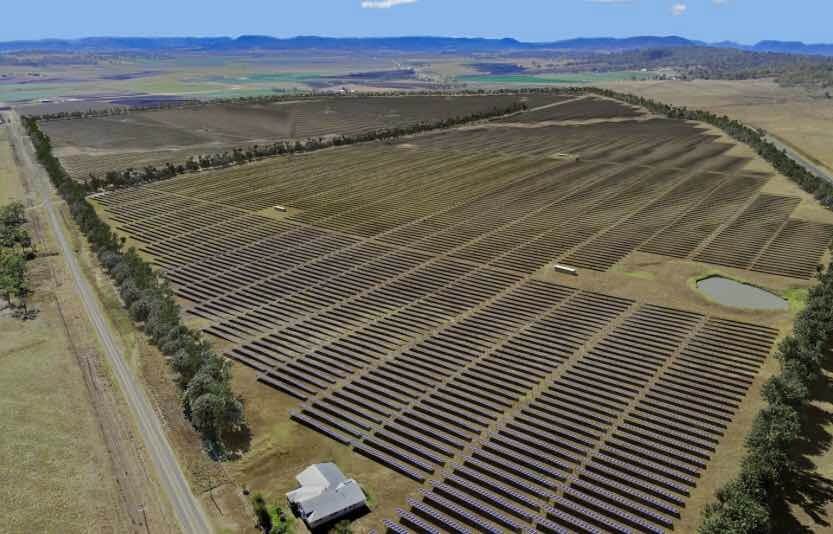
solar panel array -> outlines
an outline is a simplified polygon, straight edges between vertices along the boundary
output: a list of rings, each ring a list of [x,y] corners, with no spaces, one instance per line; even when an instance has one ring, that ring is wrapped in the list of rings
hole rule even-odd
[[[558,140],[559,146],[590,142],[583,128],[593,129],[603,140],[594,140],[580,162],[538,157],[536,150],[510,154],[474,152],[467,139],[473,134],[507,140],[506,128],[456,131],[418,139],[419,149],[358,147],[266,162],[219,173],[193,175],[127,192],[114,193],[101,200],[127,233],[148,245],[147,250],[169,269],[186,268],[210,254],[258,242],[245,234],[277,223],[254,212],[282,203],[298,211],[280,223],[294,233],[303,226],[427,252],[530,274],[553,260],[583,268],[605,271],[636,250],[808,279],[833,235],[831,226],[788,218],[799,199],[757,194],[767,176],[739,172],[746,161],[722,154],[729,148],[691,125],[655,119],[634,123],[642,135],[617,140],[597,126],[532,128],[535,142]],[[222,240],[219,246],[199,252],[209,242]]]
[[[619,102],[595,97],[580,97],[579,99],[570,101],[565,105],[548,106],[517,116],[511,116],[500,120],[500,122],[517,122],[530,123],[554,121],[581,121],[603,119],[639,117],[645,112]]]
[[[228,342],[227,356],[256,370],[259,381],[303,401],[294,419],[423,485],[386,524],[393,531],[656,531],[672,527],[773,345],[775,330],[638,302],[543,281],[536,272],[555,261],[605,271],[636,250],[797,277],[809,277],[831,236],[831,227],[790,218],[799,199],[759,193],[768,176],[743,171],[744,159],[725,155],[728,147],[689,123],[642,118],[624,129],[623,124],[468,129],[414,138],[404,147],[368,145],[271,160],[218,172],[195,174],[101,197],[99,201],[112,218],[163,269],[190,313],[206,320],[205,332]],[[552,159],[546,154],[582,148],[581,160]],[[290,206],[287,215],[274,212],[275,204]],[[502,151],[488,149],[500,140]]]
[[[184,163],[189,158],[253,144],[269,143],[282,140],[316,138],[332,135],[356,135],[383,129],[435,122],[451,118],[504,109],[523,100],[531,108],[571,98],[566,96],[538,94],[534,95],[494,95],[378,97],[318,95],[314,98],[298,98],[295,102],[207,104],[197,107],[132,112],[128,115],[43,122],[42,127],[58,150],[63,165],[74,179],[86,180],[91,172],[101,177],[109,171]]]
[[[809,279],[815,272],[824,251],[829,247],[833,233],[833,225],[829,225],[798,220],[788,218],[800,202],[798,198],[770,195],[761,195],[694,258],[700,261],[738,268]]]
[[[644,304],[625,314],[609,332],[580,355],[555,370],[525,397],[460,450],[441,467],[415,452],[427,465],[409,464],[421,478],[430,480],[420,499],[412,499],[397,519],[400,527],[423,533],[433,528],[446,531],[456,520],[472,531],[519,532],[534,529],[546,532],[661,532],[672,528],[771,348],[777,332],[767,328]],[[374,432],[383,431],[383,425],[370,425]],[[425,529],[411,519],[423,521]]]

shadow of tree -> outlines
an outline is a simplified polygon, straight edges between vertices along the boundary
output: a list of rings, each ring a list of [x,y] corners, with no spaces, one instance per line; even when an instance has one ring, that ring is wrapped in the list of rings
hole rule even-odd
[[[796,468],[796,472],[789,485],[782,502],[773,503],[773,531],[795,533],[818,531],[820,527],[826,531],[831,529],[831,522],[827,514],[826,507],[833,502],[833,480],[818,473],[812,458],[822,455],[833,446],[833,435],[830,430],[833,425],[833,412],[823,408],[833,406],[833,359],[829,357],[824,369],[827,374],[816,384],[811,392],[811,402],[802,415],[801,439],[792,452]],[[795,515],[796,508],[802,510],[814,523],[809,526],[803,525]]]
[[[225,453],[224,461],[234,461],[240,458],[244,454],[250,450],[252,439],[252,431],[248,425],[244,425],[236,431],[230,431],[223,434],[223,442]]]

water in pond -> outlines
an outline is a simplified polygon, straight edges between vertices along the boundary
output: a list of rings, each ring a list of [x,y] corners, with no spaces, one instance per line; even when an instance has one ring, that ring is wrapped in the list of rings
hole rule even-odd
[[[697,281],[697,287],[712,299],[723,305],[742,308],[764,310],[788,310],[788,302],[779,296],[756,287],[718,276],[714,276]]]

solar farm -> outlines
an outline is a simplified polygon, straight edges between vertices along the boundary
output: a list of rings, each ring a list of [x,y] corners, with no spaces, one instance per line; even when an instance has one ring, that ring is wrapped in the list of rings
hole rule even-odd
[[[167,275],[187,312],[236,364],[235,372],[255,373],[261,396],[286,396],[298,432],[315,432],[386,468],[410,490],[403,502],[387,503],[371,527],[396,532],[660,532],[677,528],[691,496],[705,478],[738,415],[764,376],[767,361],[790,315],[724,308],[699,297],[683,283],[629,278],[620,272],[634,262],[687,274],[718,270],[785,287],[808,287],[833,237],[833,221],[803,217],[812,199],[774,185],[779,178],[703,125],[650,116],[642,110],[597,97],[549,98],[521,115],[386,143],[372,143],[265,160],[223,170],[197,173],[97,197],[95,201],[110,223]],[[577,268],[578,277],[554,273],[555,263]]]
[[[86,179],[90,173],[102,175],[108,171],[164,164],[168,162],[181,163],[193,156],[227,150],[248,144],[267,143],[283,139],[302,139],[340,135],[353,135],[396,126],[405,126],[505,108],[523,98],[532,108],[564,99],[555,95],[495,95],[383,97],[300,97],[296,100],[260,103],[254,102],[215,104],[156,110],[140,110],[125,114],[68,120],[55,120],[42,122],[44,130],[56,143],[56,150],[68,172],[75,178]]]

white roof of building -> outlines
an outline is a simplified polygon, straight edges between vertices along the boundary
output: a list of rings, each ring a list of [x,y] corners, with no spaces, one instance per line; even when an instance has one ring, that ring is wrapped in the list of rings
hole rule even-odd
[[[312,465],[297,475],[296,479],[301,487],[286,494],[288,501],[295,506],[307,524],[313,527],[332,520],[352,511],[360,508],[366,504],[366,498],[361,488],[355,480],[346,478],[336,465],[332,463],[324,463]]]
[[[356,481],[352,479],[348,479],[334,488],[318,496],[301,503],[302,512],[308,524],[314,526],[356,509],[364,505],[366,500],[364,493]]]
[[[301,487],[288,493],[287,497],[290,503],[299,503],[321,495],[329,489],[338,485],[347,479],[334,463],[323,463],[321,464],[315,464],[307,468],[295,477]]]

